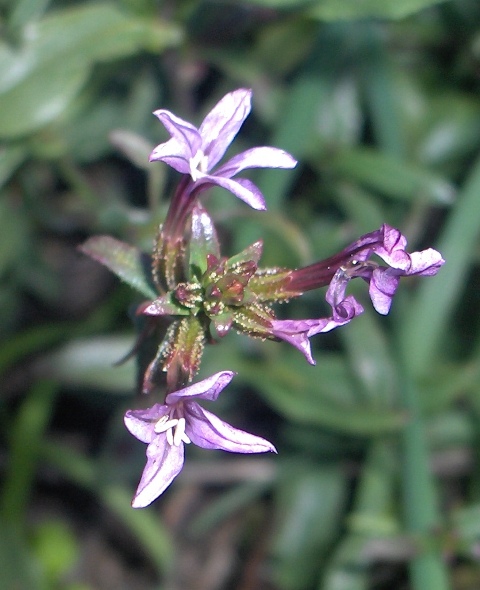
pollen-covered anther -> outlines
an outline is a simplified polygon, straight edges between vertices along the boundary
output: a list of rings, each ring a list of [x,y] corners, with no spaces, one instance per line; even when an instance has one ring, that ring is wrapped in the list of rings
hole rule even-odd
[[[225,304],[221,301],[205,301],[204,304],[204,309],[208,316],[215,316],[220,314],[224,312],[225,310]]]
[[[193,182],[196,182],[201,175],[206,173],[208,169],[208,159],[205,155],[202,150],[199,149],[193,158],[190,159],[190,174]]]
[[[248,281],[256,272],[258,268],[256,262],[252,260],[241,262],[235,264],[231,267],[231,271],[236,274],[242,277]]]
[[[177,419],[170,419],[170,416],[168,414],[161,417],[156,423],[154,429],[155,433],[160,433],[165,432],[174,427],[178,424],[179,420]]]
[[[186,421],[184,417],[178,419],[178,422],[175,428],[175,433],[173,437],[173,446],[179,446],[183,442],[187,444],[191,443],[190,438],[185,434]]]
[[[244,298],[245,285],[247,281],[243,281],[233,277],[225,277],[222,284],[224,295],[225,301],[229,304],[233,305],[242,303]]]
[[[174,291],[174,295],[178,302],[188,308],[193,309],[202,302],[202,290],[200,285],[196,283],[179,283],[176,287]]]
[[[220,299],[222,296],[222,292],[218,286],[216,285],[210,285],[206,290],[206,297],[209,299]]]

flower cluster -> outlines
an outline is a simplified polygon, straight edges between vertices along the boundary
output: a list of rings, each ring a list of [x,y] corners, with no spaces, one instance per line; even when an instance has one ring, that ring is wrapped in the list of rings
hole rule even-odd
[[[262,242],[257,242],[231,258],[223,257],[213,221],[200,201],[201,194],[214,185],[222,187],[255,209],[266,209],[265,199],[257,186],[247,179],[233,177],[249,168],[293,168],[297,163],[290,154],[273,147],[258,147],[245,151],[218,165],[251,109],[251,90],[240,89],[226,95],[210,112],[198,128],[163,109],[154,112],[172,137],[152,150],[150,161],[163,161],[182,175],[164,222],[159,231],[151,258],[151,275],[145,278],[143,254],[133,247],[106,236],[91,237],[81,248],[85,253],[106,266],[141,292],[148,299],[138,307],[137,314],[144,318],[148,331],[158,335],[158,350],[146,369],[143,381],[143,391],[153,395],[165,390],[163,401],[145,409],[127,411],[124,424],[136,438],[147,444],[147,463],[132,504],[135,508],[147,506],[167,488],[182,468],[184,460],[184,445],[191,442],[203,448],[242,453],[276,452],[274,446],[266,440],[233,427],[200,406],[197,400],[214,401],[235,375],[232,371],[223,371],[194,384],[205,345],[220,340],[232,329],[252,337],[288,342],[302,352],[309,363],[314,364],[310,346],[310,337],[344,325],[363,312],[363,307],[353,296],[346,293],[349,280],[359,277],[367,282],[373,307],[381,314],[387,314],[401,276],[436,274],[445,261],[434,249],[410,253],[406,252],[406,239],[398,230],[387,225],[362,237],[331,258],[297,269],[261,268]],[[326,300],[332,312],[326,317],[296,320],[278,320],[271,306],[321,287],[327,287]]]

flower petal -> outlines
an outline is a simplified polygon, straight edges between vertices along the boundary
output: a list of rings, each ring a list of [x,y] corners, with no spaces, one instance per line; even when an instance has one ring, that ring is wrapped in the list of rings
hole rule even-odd
[[[190,174],[190,158],[184,145],[180,144],[177,140],[173,139],[157,146],[152,152],[149,157],[149,161],[162,161],[182,174]]]
[[[246,453],[276,452],[275,447],[271,443],[264,439],[235,428],[223,421],[213,414],[202,408],[195,402],[191,402],[186,405],[185,410],[187,424],[186,429],[186,433],[192,442],[198,446],[207,449],[219,449],[231,452]]]
[[[311,352],[309,338],[317,334],[327,332],[346,324],[365,310],[351,295],[345,297],[346,288],[350,279],[344,271],[340,269],[335,273],[326,294],[326,300],[332,308],[332,317],[302,320],[272,320],[272,335],[291,344],[299,350],[310,364],[315,364]]]
[[[301,352],[310,364],[315,365],[315,361],[312,357],[309,338],[317,334],[328,332],[347,323],[357,315],[363,311],[363,307],[350,296],[342,303],[342,314],[336,313],[331,317],[315,319],[297,320],[273,320],[271,333],[276,337],[291,344]]]
[[[274,336],[292,345],[300,351],[311,365],[315,365],[316,363],[312,356],[310,343],[308,335],[308,331],[317,320],[274,320],[272,323],[272,329],[271,331]]]
[[[189,174],[190,170],[190,161],[197,153],[201,146],[202,140],[198,130],[193,125],[170,112],[162,109],[153,112],[164,125],[171,136],[170,140],[156,146],[150,155],[149,161],[163,161],[178,171],[185,174]]]
[[[408,275],[434,276],[445,262],[445,261],[439,252],[434,249],[430,248],[425,250],[411,253],[410,255],[411,261],[411,269]]]
[[[253,209],[260,210],[266,210],[265,200],[260,190],[249,179],[240,179],[234,180],[214,175],[202,175],[196,185],[204,183],[209,185],[213,184],[221,187],[229,191],[252,207]]]
[[[132,435],[141,441],[150,444],[157,435],[154,430],[155,425],[160,418],[168,413],[169,409],[167,405],[156,404],[151,407],[146,409],[132,410],[127,410],[124,416],[124,422],[126,427]]]
[[[363,250],[360,256],[355,256],[359,260],[365,260],[370,257],[373,253],[378,256],[393,269],[397,270],[399,275],[407,276],[416,274],[426,276],[430,276],[436,274],[440,268],[445,262],[439,252],[431,248],[421,251],[410,253],[406,252],[407,240],[399,230],[388,225],[384,224],[380,229],[364,236],[350,246],[350,249],[357,249],[363,246]],[[372,244],[373,239],[377,239],[380,243]]]
[[[160,496],[182,469],[184,461],[184,445],[170,445],[167,441],[165,435],[155,437],[157,438],[147,447],[147,462],[132,502],[132,507],[137,508],[141,508],[147,506]]]
[[[394,295],[400,281],[400,276],[389,271],[393,269],[387,269],[382,267],[374,270],[369,285],[369,294],[373,305],[376,311],[383,315],[387,315],[390,309]]]
[[[212,401],[216,400],[221,392],[230,382],[235,374],[233,371],[221,371],[205,379],[177,391],[170,393],[165,400],[168,405],[173,405],[180,401],[186,401],[190,399],[200,399]]]
[[[163,124],[173,139],[177,141],[178,145],[182,147],[185,151],[185,155],[189,158],[194,156],[201,147],[202,141],[200,132],[195,126],[175,115],[169,111],[164,109],[159,109],[153,113]]]
[[[233,157],[215,171],[215,175],[230,178],[245,169],[254,168],[282,168],[287,169],[294,168],[298,162],[292,156],[285,151],[278,148],[264,146],[249,149]]]
[[[251,107],[251,99],[252,91],[249,89],[239,89],[224,96],[213,108],[207,115],[201,125],[199,131],[203,141],[202,148],[204,154],[208,160],[208,170],[210,171],[224,155],[227,149],[237,134],[240,128],[250,111]]]

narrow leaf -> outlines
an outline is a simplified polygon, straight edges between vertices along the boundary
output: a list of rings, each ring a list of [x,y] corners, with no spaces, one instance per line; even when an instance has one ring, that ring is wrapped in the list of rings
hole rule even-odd
[[[79,247],[81,251],[108,268],[129,285],[150,299],[155,299],[157,295],[149,283],[147,272],[149,265],[148,257],[141,252],[138,248],[127,244],[109,236],[96,236],[87,240],[84,244]]]
[[[352,150],[338,151],[328,164],[338,174],[352,181],[356,181],[363,186],[377,191],[386,196],[394,199],[412,201],[420,199],[427,202],[443,204],[451,204],[455,195],[455,188],[446,178],[409,162],[405,162],[386,153],[366,148],[359,148]]]
[[[473,168],[470,175],[460,193],[457,201],[449,216],[437,247],[446,261],[445,265],[437,276],[428,278],[419,285],[417,295],[409,307],[405,322],[402,327],[403,331],[404,346],[414,373],[420,374],[430,367],[439,343],[443,337],[449,338],[446,324],[454,307],[464,295],[467,274],[475,256],[475,245],[480,234],[480,209],[479,204],[480,182],[480,159],[478,159]]]
[[[23,404],[15,420],[11,439],[10,458],[1,503],[1,510],[4,519],[12,523],[22,524],[26,514],[26,510],[37,465],[39,446],[52,410],[53,399],[58,387],[54,384],[46,381],[37,383],[33,388]]]

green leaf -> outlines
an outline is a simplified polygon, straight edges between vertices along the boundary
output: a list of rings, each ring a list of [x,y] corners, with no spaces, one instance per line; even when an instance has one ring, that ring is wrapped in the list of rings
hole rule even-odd
[[[127,244],[109,236],[95,236],[87,240],[79,249],[84,253],[108,268],[129,285],[150,299],[154,299],[158,296],[149,283],[149,279],[146,273],[148,266],[148,257],[141,252],[138,248]]]
[[[336,549],[326,569],[326,571],[318,590],[368,590],[369,586],[369,579],[367,567],[368,541],[364,536],[354,534],[343,538],[342,542]]]
[[[7,273],[16,267],[24,267],[25,263],[24,258],[28,250],[25,246],[29,239],[28,224],[28,220],[17,207],[13,206],[9,200],[4,199],[0,201],[0,274],[4,279],[8,276]],[[0,168],[2,167],[2,163],[0,163]]]
[[[190,521],[188,527],[188,535],[199,540],[207,535],[211,530],[225,522],[234,514],[246,509],[251,504],[266,492],[267,489],[271,486],[271,482],[247,482],[238,484],[231,489],[224,490],[221,496],[213,501]]]
[[[26,538],[23,536],[18,528],[8,521],[0,520],[0,587],[11,590],[15,589],[22,590],[45,590],[46,586],[46,581],[42,574],[39,564],[33,557],[28,547]]]
[[[3,186],[8,179],[26,158],[27,152],[26,148],[21,145],[14,145],[10,146],[4,146],[0,147],[0,187]]]
[[[141,312],[145,313],[148,308],[148,312],[144,315],[151,316],[174,315],[189,315],[193,312],[187,307],[181,306],[176,298],[173,291],[169,291],[168,293],[157,298],[141,308]]]
[[[74,532],[68,524],[62,520],[56,520],[50,519],[39,524],[36,528],[33,535],[33,540],[34,552],[42,566],[42,568],[49,580],[51,585],[54,586],[56,581],[66,574],[74,565],[79,556],[79,547]]]
[[[180,40],[178,28],[156,21],[140,19],[123,13],[114,4],[103,2],[55,11],[39,21],[29,24],[29,34],[25,35],[19,48],[13,50],[5,42],[0,45],[0,137],[11,138],[24,135],[36,130],[59,116],[76,96],[88,77],[91,68],[96,62],[116,59],[133,54],[143,48],[157,52]]]
[[[360,476],[360,480],[357,487],[353,510],[348,519],[349,528],[356,533],[375,538],[398,534],[402,527],[395,517],[395,486],[397,475],[397,456],[390,441],[378,438],[371,441],[367,453],[365,462]],[[359,556],[362,561],[365,559]]]
[[[349,19],[362,19],[368,17],[377,17],[393,19],[400,19],[430,6],[443,2],[444,0],[326,0],[318,0],[313,4],[305,0],[245,0],[246,3],[269,7],[290,9],[294,8],[301,9],[308,6],[308,14],[319,19],[330,21]]]
[[[143,170],[148,171],[152,167],[149,161],[149,156],[153,149],[154,145],[138,134],[124,129],[115,129],[110,135],[110,139],[113,145],[119,149],[133,164]]]
[[[420,127],[422,132],[418,144],[417,151],[420,161],[433,165],[439,169],[443,169],[470,154],[475,154],[478,147],[478,139],[480,132],[480,106],[475,98],[464,94],[450,92],[441,95],[428,102],[428,109],[425,115],[424,125]],[[413,124],[419,127],[419,120],[414,120]]]
[[[50,2],[50,0],[18,0],[14,3],[12,3],[12,9],[8,18],[8,29],[15,31],[28,23],[34,21],[40,15],[43,13]]]
[[[342,19],[353,19],[371,17],[397,19],[403,18],[427,7],[445,1],[443,0],[339,0],[318,0],[309,12],[309,14],[322,20],[332,21]]]
[[[429,451],[426,434],[425,421],[421,413],[419,389],[416,382],[412,378],[409,367],[405,361],[407,352],[402,343],[398,348],[400,352],[397,365],[398,371],[398,384],[404,408],[410,417],[402,432],[403,442],[403,485],[404,489],[403,500],[405,529],[409,534],[426,537],[441,526],[443,517],[440,508],[436,483],[429,467]],[[410,576],[413,588],[418,590],[428,587],[444,590],[450,589],[448,570],[439,548],[434,544],[413,557],[409,564]]]
[[[335,202],[344,212],[349,220],[349,224],[354,221],[357,235],[362,235],[371,231],[375,228],[379,228],[387,218],[381,203],[370,193],[364,190],[355,184],[338,182],[334,188],[334,196]]]
[[[349,374],[347,364],[341,356],[332,354],[323,355],[319,363],[321,370],[321,380],[318,376],[318,369],[306,366],[306,361],[298,352],[284,352],[268,363],[264,362],[261,369],[254,363],[243,363],[238,377],[247,381],[250,385],[255,386],[274,408],[289,419],[303,424],[320,425],[347,433],[361,435],[374,435],[399,429],[405,422],[405,415],[386,406],[381,406],[377,400],[367,400],[358,394]]]
[[[480,210],[478,197],[480,190],[480,159],[477,159],[472,168],[454,206],[451,211],[437,245],[438,249],[446,261],[445,265],[437,275],[422,281],[415,296],[409,305],[408,312],[402,325],[402,335],[405,349],[408,353],[408,361],[416,374],[421,374],[431,367],[432,360],[443,338],[449,339],[450,335],[447,327],[453,308],[464,296],[465,287],[470,268],[475,258],[475,248],[480,232]]]
[[[0,95],[0,138],[13,138],[25,135],[32,131],[37,129],[59,116],[67,107],[82,87],[88,75],[88,69],[84,64],[59,63],[47,63],[44,67],[34,70],[30,76],[6,92]]]
[[[168,532],[159,518],[152,518],[152,509],[138,510],[131,510],[131,494],[121,487],[113,484],[105,485],[99,474],[99,463],[69,448],[44,440],[40,450],[41,456],[59,471],[64,478],[83,488],[98,494],[102,501],[133,534],[158,570],[168,570],[172,562],[172,543]]]
[[[480,504],[471,504],[471,505],[458,508],[454,511],[452,517],[454,533],[465,547],[470,555],[475,554],[478,546],[478,540],[480,537]]]
[[[122,487],[115,485],[108,485],[102,491],[101,496],[104,502],[138,540],[145,552],[155,565],[159,571],[170,571],[173,561],[173,546],[170,534],[160,518],[154,517],[156,513],[150,509],[134,510],[131,506],[131,493]]]
[[[387,41],[383,27],[377,23],[366,23],[362,27],[359,22],[357,26],[360,39],[358,61],[361,75],[360,79],[371,120],[372,130],[378,146],[391,155],[400,157],[405,155],[406,151],[405,130],[401,116],[401,99],[399,95],[396,74],[396,66],[388,50]]]
[[[312,583],[315,579],[322,559],[337,536],[341,521],[341,517],[347,490],[345,472],[340,466],[320,466],[296,463],[286,465],[284,471],[287,477],[279,482],[276,511],[278,521],[273,550],[273,574],[280,588],[287,590],[299,590],[312,587]]]
[[[1,502],[1,511],[4,519],[17,524],[22,524],[26,516],[26,510],[29,497],[38,462],[38,449],[52,410],[53,400],[58,388],[55,384],[46,381],[39,382],[34,386],[24,402],[13,425],[11,440],[10,457]]]
[[[72,387],[93,389],[97,391],[104,391],[116,394],[128,394],[132,391],[135,381],[136,369],[133,362],[116,365],[133,346],[133,337],[109,336],[111,337],[97,337],[74,340],[42,358],[37,364],[37,368],[62,383]]]
[[[340,330],[340,336],[346,347],[351,369],[365,397],[372,406],[384,407],[393,406],[397,394],[395,368],[389,350],[388,342],[381,322],[376,314],[371,308],[367,308],[364,313],[349,325],[347,329]]]
[[[367,148],[358,148],[356,149],[339,151],[327,162],[323,161],[322,166],[328,166],[339,175],[351,181],[355,181],[366,187],[377,191],[384,195],[395,199],[411,201],[420,200],[440,204],[451,204],[456,192],[454,186],[445,178],[440,175],[411,163],[403,161],[386,153]]]

